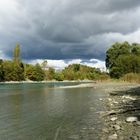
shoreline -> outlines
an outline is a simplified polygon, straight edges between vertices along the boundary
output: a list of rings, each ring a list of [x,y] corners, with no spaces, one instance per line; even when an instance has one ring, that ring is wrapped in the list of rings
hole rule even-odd
[[[49,81],[10,81],[0,82],[0,84],[18,84],[22,83],[20,84],[25,83],[30,83],[28,84],[33,83],[37,84],[38,82],[38,84],[43,83],[68,83],[66,82],[73,83],[78,83],[76,82],[81,83],[94,83],[97,81],[89,80],[75,80],[71,81],[67,80],[61,81],[51,80],[47,80]]]
[[[130,139],[139,140],[140,138],[140,107],[139,109],[140,103],[140,84],[132,83],[119,83],[113,84],[115,83],[108,84],[110,83],[105,83],[97,86],[97,88],[100,88],[101,86],[101,90],[107,94],[107,97],[102,99],[103,104],[105,107],[106,112],[100,112],[100,115],[102,120],[104,124],[104,128],[102,130],[102,135],[101,140],[123,140]]]

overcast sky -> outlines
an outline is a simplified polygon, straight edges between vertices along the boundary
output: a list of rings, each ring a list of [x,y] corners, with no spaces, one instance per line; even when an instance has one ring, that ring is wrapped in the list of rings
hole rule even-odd
[[[12,51],[18,41],[21,45],[22,59],[29,61],[39,61],[42,59],[48,59],[51,66],[57,64],[55,65],[63,66],[67,64],[76,62],[96,66],[100,65],[104,66],[105,52],[111,45],[114,42],[119,41],[123,41],[136,42],[140,43],[140,0],[41,0],[37,1],[33,0],[0,0],[0,58],[12,58]]]

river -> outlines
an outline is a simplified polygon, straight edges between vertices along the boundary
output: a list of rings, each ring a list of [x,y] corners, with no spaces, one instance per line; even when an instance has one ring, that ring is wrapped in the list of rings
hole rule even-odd
[[[46,83],[38,84],[25,84],[27,83],[21,84],[0,84],[0,140],[96,140],[100,139],[101,131],[103,124],[100,117],[98,112],[104,110],[104,106],[101,99],[99,98],[103,98],[107,95],[99,90],[92,87],[88,88],[84,87],[84,88],[78,87],[80,88],[58,88],[64,86],[64,87],[72,85],[79,84],[80,83],[64,83],[59,82],[55,83],[51,83],[45,84]]]

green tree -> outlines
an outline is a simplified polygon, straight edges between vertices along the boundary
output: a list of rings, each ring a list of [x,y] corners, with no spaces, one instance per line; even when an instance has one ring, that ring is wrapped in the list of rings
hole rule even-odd
[[[4,60],[0,59],[0,82],[3,81],[4,81],[4,74],[3,65],[3,61]]]
[[[13,62],[11,61],[4,61],[3,63],[4,77],[5,81],[15,81],[16,80],[15,77],[16,73],[15,75],[14,70]]]
[[[79,64],[74,64],[70,65],[63,70],[62,72],[64,76],[64,79],[69,80],[82,80],[86,79],[93,80],[98,79],[102,73],[98,70],[98,69],[86,66]]]
[[[13,54],[13,58],[14,62],[17,62],[17,64],[20,60],[20,45],[17,43],[15,48],[14,49]]]
[[[112,47],[108,49],[106,53],[106,66],[109,70],[113,67],[115,66],[116,67],[117,66],[116,59],[121,55],[126,55],[130,54],[131,51],[131,47],[129,43],[128,42],[120,43],[117,42],[115,43],[111,46]]]
[[[51,80],[55,79],[55,69],[50,67],[49,69],[45,71],[46,76],[46,80]]]
[[[44,80],[45,76],[45,74],[40,65],[38,64],[37,64],[34,66],[30,64],[31,65],[27,64],[29,65],[26,65],[26,78],[33,81],[40,81]]]
[[[139,56],[140,56],[140,44],[134,43],[132,45],[132,51],[131,49],[132,54]]]
[[[131,46],[129,43],[125,42],[123,43],[116,43],[111,46],[112,47],[108,49],[106,53],[106,66],[108,69],[111,77],[115,78],[119,78],[124,75],[128,73],[140,73],[140,45],[135,43],[134,42]]]
[[[4,76],[4,80],[7,81],[20,81],[24,80],[24,68],[23,63],[20,62],[18,65],[14,62],[12,61],[4,61],[3,64]]]
[[[64,80],[64,76],[62,72],[55,72],[55,77],[54,75],[55,79],[55,80],[59,81],[63,81]]]

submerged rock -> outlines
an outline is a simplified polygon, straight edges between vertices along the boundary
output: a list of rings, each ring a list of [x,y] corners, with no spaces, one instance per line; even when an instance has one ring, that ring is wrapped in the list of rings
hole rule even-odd
[[[137,122],[138,120],[138,118],[136,117],[127,117],[126,120],[126,122]]]
[[[103,128],[102,132],[103,131],[105,133],[109,133],[109,130],[107,128]]]
[[[109,120],[114,121],[118,120],[117,119],[117,117],[113,117]]]
[[[109,140],[117,140],[118,138],[117,134],[116,133],[114,134],[109,136],[108,139]]]

